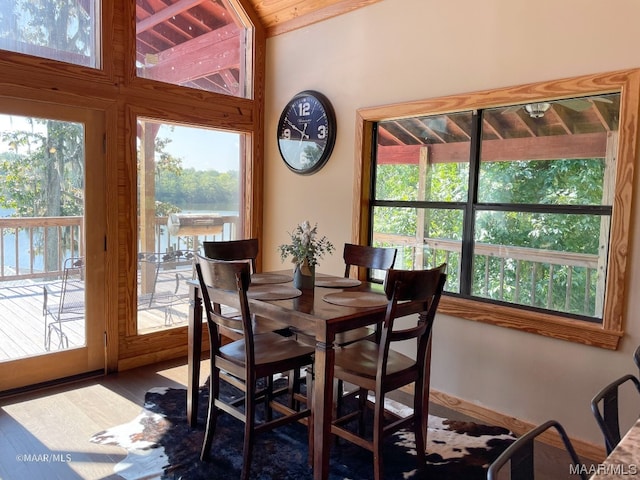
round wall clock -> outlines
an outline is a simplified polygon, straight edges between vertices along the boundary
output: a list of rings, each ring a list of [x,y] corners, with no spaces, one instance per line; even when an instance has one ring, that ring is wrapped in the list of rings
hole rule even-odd
[[[287,104],[283,110],[279,120],[277,133],[279,151],[286,165],[294,172],[305,175],[318,171],[327,161],[334,147],[336,136],[336,119],[332,105],[324,95],[315,91],[309,90],[298,93]]]

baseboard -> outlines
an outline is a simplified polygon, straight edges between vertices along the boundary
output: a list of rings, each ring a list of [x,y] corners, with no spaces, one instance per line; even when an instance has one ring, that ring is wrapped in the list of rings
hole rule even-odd
[[[501,426],[508,429],[517,435],[521,435],[538,425],[532,424],[473,403],[458,398],[433,389],[430,390],[430,401],[436,404],[493,425]],[[602,462],[606,456],[604,446],[597,445],[578,439],[571,437],[571,441],[575,449],[579,456],[588,459],[598,462]],[[542,442],[557,448],[564,448],[561,438],[552,430],[546,432],[539,437]],[[410,394],[414,393],[411,388],[404,391]]]

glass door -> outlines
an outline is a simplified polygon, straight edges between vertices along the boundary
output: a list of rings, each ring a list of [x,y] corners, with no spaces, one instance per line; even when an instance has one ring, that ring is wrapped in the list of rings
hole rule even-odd
[[[93,371],[104,369],[104,256],[105,250],[104,163],[104,113],[90,110],[3,99],[0,114],[0,200],[0,392],[12,389]]]

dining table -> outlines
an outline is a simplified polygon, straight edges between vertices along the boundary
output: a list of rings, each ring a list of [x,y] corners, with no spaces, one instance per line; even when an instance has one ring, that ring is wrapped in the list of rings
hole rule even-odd
[[[620,480],[640,477],[640,419],[638,419],[602,463],[593,466],[593,474],[589,480]]]
[[[295,289],[292,284],[292,271],[288,270],[259,273],[252,277],[252,282],[248,292],[251,314],[271,319],[304,334],[315,344],[314,365],[314,380],[312,404],[313,417],[313,479],[328,479],[330,466],[331,424],[333,420],[335,343],[336,335],[380,322],[384,319],[387,301],[382,284],[363,280],[349,279],[316,272],[315,287],[308,289]],[[189,281],[188,356],[187,418],[190,425],[195,427],[197,423],[198,397],[203,330],[203,310],[199,282]],[[398,305],[399,316],[422,313],[423,304],[419,302],[405,302]],[[424,395],[428,401],[431,344],[430,340],[426,366]],[[278,287],[271,296],[263,293],[270,291],[269,285]],[[234,304],[233,294],[229,291],[229,306]],[[425,414],[423,428],[426,432],[426,420],[429,416]],[[282,291],[281,295],[274,294],[277,290]]]

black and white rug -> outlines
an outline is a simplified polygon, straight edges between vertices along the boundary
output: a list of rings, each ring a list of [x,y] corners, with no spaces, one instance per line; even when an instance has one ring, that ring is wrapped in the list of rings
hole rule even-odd
[[[90,440],[95,443],[121,446],[128,451],[128,456],[115,467],[115,472],[127,480],[158,479],[239,479],[242,463],[243,428],[241,422],[225,414],[219,416],[209,462],[200,462],[199,456],[204,434],[206,408],[199,408],[198,428],[191,429],[186,422],[186,389],[155,388],[147,392],[143,411],[131,422],[94,434]],[[410,432],[400,431],[387,439],[384,454],[385,479],[473,480],[486,478],[486,468],[515,438],[504,428],[465,422],[453,421],[430,415],[427,450],[427,465],[419,471],[416,464],[414,435]],[[307,462],[308,451],[306,426],[294,424],[260,434],[256,438],[250,478],[262,480],[304,480],[312,478],[312,471]],[[372,453],[341,440],[332,447],[330,479],[368,480],[373,478]],[[200,387],[200,405],[207,405],[208,388]]]

